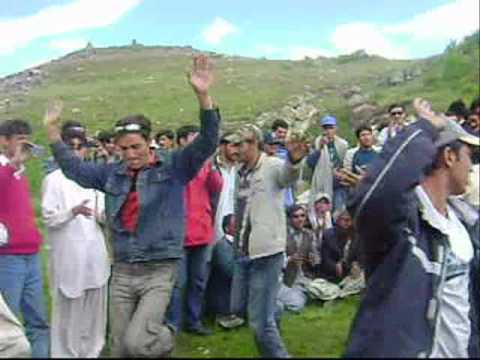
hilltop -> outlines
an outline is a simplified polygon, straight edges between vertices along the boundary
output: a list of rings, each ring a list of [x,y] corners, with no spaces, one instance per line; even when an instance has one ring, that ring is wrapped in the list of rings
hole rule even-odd
[[[478,94],[479,78],[479,33],[477,32],[458,44],[452,44],[441,54],[427,59],[415,60],[390,60],[361,51],[335,58],[322,57],[300,61],[258,59],[209,53],[214,60],[218,76],[213,93],[221,109],[225,127],[236,127],[239,123],[254,121],[265,127],[276,116],[286,117],[303,129],[321,114],[332,113],[340,117],[342,129],[351,135],[352,126],[361,121],[381,121],[386,106],[393,101],[409,104],[413,97],[420,95],[430,98],[437,109],[445,109],[452,100],[462,97],[469,101]],[[85,48],[40,66],[0,79],[0,112],[2,117],[23,116],[30,119],[40,128],[40,121],[47,98],[54,96],[62,96],[66,103],[65,118],[75,118],[85,122],[93,130],[109,127],[117,119],[128,114],[143,113],[152,119],[156,127],[175,127],[197,120],[197,106],[185,79],[185,71],[189,68],[192,55],[200,51],[191,47],[157,46],[144,46],[133,40],[131,46],[96,48],[90,44]]]

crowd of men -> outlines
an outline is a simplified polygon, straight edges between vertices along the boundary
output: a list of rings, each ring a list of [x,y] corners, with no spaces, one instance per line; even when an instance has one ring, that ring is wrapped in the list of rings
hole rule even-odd
[[[406,108],[401,102],[388,107],[389,122],[378,129],[362,123],[355,130],[356,144],[350,144],[339,133],[335,115],[319,117],[320,135],[311,141],[291,131],[288,121],[277,119],[266,132],[252,123],[233,131],[220,131],[220,111],[208,93],[214,79],[210,59],[202,55],[195,57],[189,79],[200,108],[200,125],[185,125],[176,130],[163,129],[154,134],[150,120],[141,114],[120,118],[113,127],[90,138],[83,122],[61,120],[63,102],[55,100],[48,104],[44,122],[53,158],[46,159],[41,190],[41,216],[47,231],[49,289],[52,301],[50,321],[46,309],[40,251],[43,240],[38,228],[24,163],[41,148],[30,140],[33,131],[26,120],[3,120],[0,130],[0,356],[67,357],[99,357],[107,346],[112,357],[147,357],[170,356],[180,330],[207,337],[213,333],[203,320],[210,313],[223,328],[234,328],[249,323],[260,355],[266,357],[290,357],[280,332],[283,311],[301,311],[309,300],[326,301],[361,293],[361,304],[352,326],[345,354],[349,356],[390,356],[457,357],[480,356],[480,317],[479,170],[480,98],[474,100],[469,110],[461,100],[453,102],[445,114],[435,113],[425,99],[414,100],[415,121],[408,123]]]

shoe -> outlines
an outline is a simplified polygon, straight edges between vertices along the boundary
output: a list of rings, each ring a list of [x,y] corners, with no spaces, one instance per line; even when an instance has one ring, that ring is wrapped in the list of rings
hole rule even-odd
[[[228,316],[224,316],[217,319],[218,324],[223,327],[227,329],[231,329],[242,326],[245,322],[246,321],[242,318],[235,315],[226,315]]]
[[[195,334],[201,336],[210,336],[213,334],[211,330],[204,326],[204,325],[201,324],[194,327],[190,327],[186,329],[187,332]]]

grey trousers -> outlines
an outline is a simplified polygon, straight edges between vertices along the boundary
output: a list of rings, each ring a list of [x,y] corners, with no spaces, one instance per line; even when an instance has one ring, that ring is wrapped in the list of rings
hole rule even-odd
[[[175,340],[173,331],[164,324],[165,311],[169,303],[172,290],[176,277],[178,260],[166,260],[154,263],[136,263],[132,264],[120,263],[115,263],[113,267],[110,292],[111,356],[116,357],[159,357],[168,356],[173,349]]]
[[[83,295],[77,298],[69,298],[64,295],[60,289],[56,288],[53,295],[51,329],[51,358],[95,358],[99,357],[105,343],[107,314],[107,285],[100,288],[83,291]]]

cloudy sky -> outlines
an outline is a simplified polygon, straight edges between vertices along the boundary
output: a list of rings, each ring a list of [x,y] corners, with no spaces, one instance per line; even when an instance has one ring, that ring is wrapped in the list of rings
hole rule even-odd
[[[128,44],[133,38],[146,45],[191,45],[196,48],[231,54],[279,59],[301,59],[307,56],[334,56],[364,49],[369,53],[400,59],[424,57],[442,52],[451,40],[459,40],[479,28],[479,0],[473,0],[292,0],[81,0],[3,0],[0,12],[0,77],[30,67],[83,47],[89,40],[97,47]]]

